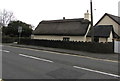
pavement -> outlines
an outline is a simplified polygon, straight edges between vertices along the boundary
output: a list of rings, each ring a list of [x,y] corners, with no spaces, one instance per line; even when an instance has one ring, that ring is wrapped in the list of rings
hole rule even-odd
[[[25,45],[21,45],[13,43],[9,44],[6,45],[8,45],[17,47],[26,48],[34,49],[47,51],[56,52],[64,54],[68,54],[81,56],[85,56],[93,58],[102,59],[116,61],[118,61],[118,54],[114,53],[108,54],[110,53],[96,53],[81,51],[72,50],[64,49],[57,48],[43,47],[39,46]]]

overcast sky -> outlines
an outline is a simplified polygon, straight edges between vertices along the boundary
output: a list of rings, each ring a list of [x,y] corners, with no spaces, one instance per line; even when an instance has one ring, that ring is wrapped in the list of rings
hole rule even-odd
[[[64,16],[66,19],[75,18],[83,18],[84,16],[84,14],[88,9],[90,13],[90,0],[0,0],[0,10],[7,9],[5,10],[12,11],[17,20],[20,20],[29,24],[31,24],[35,26],[36,27],[40,21],[45,20],[51,20],[62,19]],[[120,0],[93,0],[93,9],[97,9],[95,10],[93,10],[94,20],[94,25],[104,14],[105,13],[110,13],[108,14],[118,15],[118,3]]]

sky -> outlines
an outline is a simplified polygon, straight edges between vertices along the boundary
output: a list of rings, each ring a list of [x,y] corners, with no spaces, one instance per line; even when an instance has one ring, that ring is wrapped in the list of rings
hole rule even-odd
[[[84,13],[87,12],[88,9],[90,13],[90,0],[0,0],[0,10],[6,9],[5,10],[13,12],[16,19],[32,25],[36,27],[39,23],[40,21],[45,20],[53,20],[62,19],[64,16],[66,19],[79,18],[84,18]],[[94,24],[106,13],[112,14],[118,16],[118,3],[120,0],[92,0],[93,4],[93,18]]]

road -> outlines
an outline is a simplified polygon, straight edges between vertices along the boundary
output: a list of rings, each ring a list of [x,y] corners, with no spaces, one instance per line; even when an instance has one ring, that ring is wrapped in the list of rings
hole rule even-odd
[[[39,50],[32,49],[26,48],[13,47],[11,46],[3,45],[2,51],[2,75],[3,79],[116,79],[120,76],[118,76],[118,62],[104,60],[94,59],[86,57],[74,55],[65,54],[54,52]]]

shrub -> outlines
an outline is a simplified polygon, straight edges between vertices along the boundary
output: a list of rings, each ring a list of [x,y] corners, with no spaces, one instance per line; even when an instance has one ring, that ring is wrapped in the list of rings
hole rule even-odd
[[[2,43],[11,43],[19,41],[18,40],[18,38],[16,37],[12,37],[4,36],[6,37],[2,37]]]
[[[97,43],[85,42],[81,42],[67,41],[62,41],[48,40],[44,40],[30,39],[21,39],[21,42],[19,43],[29,45],[43,46],[47,47],[60,48],[67,49],[76,50],[83,51],[96,52],[99,53],[97,52],[102,53],[113,53],[113,43]]]

